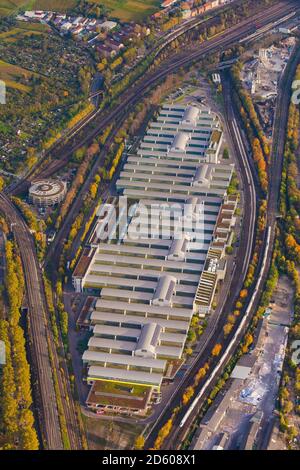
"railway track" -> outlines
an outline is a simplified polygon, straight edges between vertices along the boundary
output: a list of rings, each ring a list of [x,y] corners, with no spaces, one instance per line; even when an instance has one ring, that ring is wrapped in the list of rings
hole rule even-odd
[[[28,304],[30,347],[32,362],[31,367],[33,378],[35,401],[42,444],[45,449],[64,449],[60,426],[56,395],[52,372],[52,366],[49,355],[50,350],[58,377],[58,383],[67,424],[68,435],[72,449],[81,449],[81,439],[78,430],[77,420],[67,370],[65,364],[59,362],[55,345],[53,341],[41,273],[32,236],[25,222],[7,196],[0,192],[0,211],[5,215],[13,232],[20,251],[23,266]],[[61,374],[61,368],[65,374],[64,379]]]
[[[291,87],[297,65],[300,61],[300,50],[298,49],[292,57],[281,79],[274,126],[274,144],[272,154],[272,163],[270,169],[270,183],[268,199],[267,226],[265,233],[259,271],[260,273],[245,312],[231,340],[222,344],[224,353],[215,364],[210,374],[198,390],[192,404],[179,415],[174,424],[174,430],[164,443],[164,449],[178,449],[186,437],[193,422],[205,400],[208,391],[212,389],[225,366],[235,350],[245,332],[254,312],[258,307],[264,284],[267,279],[271,263],[276,233],[276,223],[283,157]],[[241,140],[238,136],[239,131],[234,120],[234,111],[231,104],[233,100],[230,94],[230,85],[225,86],[225,106],[227,110],[227,117],[231,135],[240,149]],[[221,323],[215,330],[214,341],[206,346],[208,350],[220,339]],[[163,423],[171,416],[171,412],[178,402],[172,401],[172,409],[166,410],[161,420]],[[149,436],[146,446],[153,447],[155,437]],[[161,426],[159,421],[152,432],[156,436]],[[190,383],[189,379],[185,383],[186,387]],[[209,357],[204,355],[204,361]],[[191,376],[194,376],[195,370],[193,370]],[[183,387],[179,393],[183,393]]]
[[[0,196],[0,209],[9,222],[19,248],[23,266],[28,302],[28,308],[31,352],[34,361],[33,374],[37,387],[35,387],[37,401],[38,405],[39,427],[42,437],[43,447],[51,449],[63,449],[54,385],[47,341],[48,335],[45,311],[39,283],[38,268],[35,256],[31,256],[34,252],[33,240],[24,222],[18,215],[16,210],[8,198],[1,193]]]
[[[32,337],[32,345],[35,361],[41,407],[39,410],[44,446],[52,449],[59,449],[63,447],[59,424],[57,408],[47,341],[48,334],[47,327],[48,322],[43,289],[41,285],[41,276],[35,254],[35,250],[31,236],[23,220],[9,200],[6,195],[0,194],[0,208],[6,215],[13,226],[13,230],[20,249],[25,275],[30,315],[30,326]],[[222,34],[202,44],[200,49],[179,58],[172,58],[170,62],[153,73],[145,76],[142,82],[133,85],[122,97],[122,102],[112,110],[102,115],[98,114],[94,118],[90,129],[84,125],[85,135],[77,134],[65,145],[60,145],[54,155],[57,159],[51,170],[56,171],[66,164],[70,155],[78,148],[88,143],[111,122],[130,109],[155,85],[171,73],[194,62],[203,57],[221,50],[237,42],[240,38],[252,33],[255,28],[264,26],[299,8],[299,3],[292,1],[286,1],[278,4],[265,11],[264,18],[259,13],[231,28]],[[62,394],[67,388],[67,395],[63,395],[64,410],[68,420],[74,418],[74,409],[68,405],[66,397],[69,396],[70,388],[67,372],[63,364],[66,384],[60,378],[59,385]],[[80,443],[76,436],[76,419],[70,427],[71,431],[69,436],[72,447]],[[52,341],[50,341],[52,351],[56,357],[55,362],[56,367],[60,366]],[[24,187],[25,181],[16,185],[12,192],[18,191]],[[72,216],[76,215],[76,211],[72,209]],[[76,207],[80,205],[80,197]]]
[[[206,13],[201,14],[195,18],[187,20],[182,24],[176,27],[171,31],[166,33],[160,38],[158,42],[147,54],[150,55],[155,53],[154,58],[161,53],[163,49],[169,45],[173,41],[189,31],[199,26],[204,22],[208,22],[214,19],[220,12],[224,12],[229,8],[228,5],[222,6],[215,9],[210,14],[209,19],[205,19]],[[62,136],[52,145],[50,149],[41,154],[40,162],[27,172],[22,178],[23,179],[29,180],[36,175],[37,171],[40,169],[39,177],[46,177],[47,173],[43,175],[43,162],[63,143],[65,143],[74,136],[100,113],[102,110],[95,110],[90,113],[73,127],[70,129],[66,129]],[[98,91],[89,95],[88,100],[99,95],[103,94],[103,91]],[[230,8],[235,4],[240,4],[242,0],[235,0],[231,3]],[[14,191],[15,187],[15,183],[10,186],[10,192]],[[55,173],[57,167],[54,164],[53,170]],[[51,172],[51,163],[49,167],[49,172]]]
[[[121,125],[122,121],[131,108],[149,88],[163,77],[185,64],[193,62],[194,60],[225,46],[250,33],[255,26],[259,26],[263,23],[268,24],[287,12],[287,5],[289,8],[288,13],[295,8],[295,2],[282,2],[266,12],[263,21],[260,14],[255,15],[250,19],[245,20],[243,28],[237,25],[230,30],[205,44],[198,50],[179,59],[173,58],[173,62],[152,76],[147,82],[147,84],[138,84],[134,91],[127,96],[126,100],[122,105],[118,105],[116,109],[106,115],[98,122],[94,122],[94,127],[91,134],[84,135],[78,144],[77,141],[68,144],[62,154],[64,158],[55,160],[49,171],[45,170],[41,176],[48,177],[54,172],[65,166],[68,159],[74,150],[87,143],[92,139],[111,122],[116,121],[115,129]],[[63,245],[63,241],[67,233],[66,228],[66,224],[64,223],[53,243],[47,256],[47,261],[58,260]],[[81,205],[81,201],[88,185],[85,183],[67,217],[67,224],[71,226]],[[90,182],[94,176],[104,160],[104,155],[101,155],[96,161],[91,170],[89,177]],[[224,35],[226,37],[226,45]]]
[[[19,193],[27,189],[29,181],[34,177],[39,177],[50,176],[65,166],[73,152],[84,145],[88,144],[102,131],[112,122],[126,111],[127,112],[154,86],[166,77],[181,68],[191,64],[195,61],[201,59],[210,54],[223,50],[227,47],[237,42],[242,38],[254,32],[257,28],[265,27],[269,24],[294,11],[299,10],[300,4],[294,0],[282,1],[266,10],[264,10],[264,15],[260,12],[241,22],[215,37],[204,42],[194,51],[189,50],[184,56],[180,58],[172,57],[169,63],[165,63],[153,73],[144,74],[142,79],[130,86],[128,90],[119,97],[119,103],[111,110],[106,111],[101,109],[97,111],[91,116],[87,117],[87,122],[79,123],[73,137],[66,142],[62,141],[58,143],[49,151],[54,161],[46,168],[32,175],[28,175],[26,179],[16,183],[8,188],[9,193],[14,194]],[[191,26],[187,25],[181,34],[190,30]]]
[[[247,231],[242,229],[239,249],[236,262],[236,268],[231,283],[230,291],[222,308],[217,317],[212,318],[204,335],[206,335],[202,340],[202,346],[186,377],[183,377],[182,382],[171,399],[169,405],[163,412],[157,421],[149,434],[147,442],[147,447],[152,447],[162,423],[171,417],[173,409],[180,404],[182,395],[187,386],[192,385],[195,376],[197,372],[207,361],[210,356],[210,352],[216,343],[222,343],[222,350],[229,346],[231,335],[225,341],[223,335],[223,327],[227,320],[227,315],[232,312],[237,296],[241,289],[245,278],[253,250],[255,235],[255,226],[257,207],[257,189],[254,182],[251,168],[249,164],[246,152],[243,146],[239,129],[237,127],[232,108],[230,104],[231,100],[230,89],[227,82],[223,82],[226,107],[227,112],[228,132],[231,137],[234,153],[238,162],[241,173],[244,197],[244,206],[250,209],[244,212],[243,227],[247,227]],[[193,420],[204,402],[205,397],[201,393],[204,386],[210,389],[217,380],[217,376],[212,376],[215,367],[217,367],[218,359],[211,366],[212,369],[205,382],[198,386],[195,395],[198,399],[193,408],[193,416],[189,414],[181,427],[180,425],[190,407],[184,407],[178,415],[174,424],[174,431],[165,442],[164,448],[169,449],[175,449],[184,439],[190,427]],[[207,383],[210,376],[211,379],[208,387]],[[238,324],[235,325],[237,331]]]

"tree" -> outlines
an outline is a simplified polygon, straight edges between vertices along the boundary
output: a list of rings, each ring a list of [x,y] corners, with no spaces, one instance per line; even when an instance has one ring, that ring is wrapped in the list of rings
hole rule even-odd
[[[230,333],[233,327],[233,324],[231,323],[226,323],[223,328],[224,336],[228,336]]]
[[[134,445],[134,449],[138,450],[142,450],[144,448],[145,442],[145,438],[141,435],[139,435],[136,439]]]
[[[217,343],[212,350],[211,355],[217,357],[215,356],[219,356],[220,352],[221,352],[222,346],[221,344]]]
[[[160,430],[154,444],[154,450],[157,450],[161,448],[161,446],[166,438],[170,433],[172,429],[173,423],[173,418],[170,418],[163,426]]]
[[[227,147],[225,147],[223,151],[223,158],[225,159],[229,159],[229,151]]]
[[[4,179],[1,175],[0,177],[0,191],[2,191],[4,187],[5,181],[4,183]]]
[[[182,397],[182,401],[183,405],[186,405],[190,400],[193,396],[195,392],[193,387],[191,386],[190,386],[186,388],[184,393]]]

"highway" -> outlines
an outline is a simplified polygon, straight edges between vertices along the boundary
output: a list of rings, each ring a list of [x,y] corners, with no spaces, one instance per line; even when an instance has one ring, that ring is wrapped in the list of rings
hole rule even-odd
[[[31,367],[35,409],[38,417],[38,428],[42,443],[42,447],[46,449],[63,449],[63,443],[60,428],[56,395],[52,375],[52,367],[49,354],[51,353],[58,378],[58,384],[63,405],[71,448],[76,449],[81,449],[81,442],[68,374],[66,366],[59,361],[55,345],[53,341],[40,268],[36,255],[36,250],[32,236],[24,220],[6,195],[0,192],[0,210],[4,215],[13,232],[16,241],[19,248],[24,272],[27,298],[28,302],[28,309]],[[62,376],[61,368],[64,372],[64,376]]]

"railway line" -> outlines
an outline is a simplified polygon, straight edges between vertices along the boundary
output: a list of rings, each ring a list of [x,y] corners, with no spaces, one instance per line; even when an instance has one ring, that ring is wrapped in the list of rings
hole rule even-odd
[[[34,381],[38,384],[35,388],[36,394],[36,402],[38,405],[39,427],[44,447],[51,449],[62,449],[63,447],[60,429],[56,398],[49,355],[47,339],[48,335],[44,304],[41,294],[41,290],[38,272],[38,268],[36,257],[32,256],[35,252],[32,238],[24,221],[19,217],[15,208],[8,198],[0,192],[0,210],[5,215],[9,222],[20,250],[24,273],[28,303],[30,338],[30,346],[34,364],[33,371]]]
[[[33,381],[33,389],[35,397],[35,407],[37,412],[39,429],[43,447],[47,449],[64,449],[60,426],[56,393],[53,378],[52,366],[49,355],[51,352],[58,379],[58,384],[65,416],[70,444],[72,449],[80,449],[82,444],[77,424],[76,411],[72,396],[68,374],[65,364],[59,361],[55,345],[53,341],[40,268],[37,259],[33,238],[25,222],[7,196],[0,192],[0,210],[6,217],[14,234],[20,253],[23,266],[28,304],[28,317],[30,344],[30,350],[32,362],[31,366]],[[61,370],[65,371],[63,377]]]
[[[280,82],[274,127],[274,143],[272,151],[272,162],[269,172],[270,179],[267,216],[267,226],[263,242],[263,255],[260,261],[259,275],[249,303],[239,324],[230,342],[223,341],[223,353],[218,362],[216,362],[210,374],[198,390],[194,399],[189,407],[179,414],[174,425],[174,430],[167,439],[165,443],[165,449],[177,449],[185,438],[206,397],[207,392],[213,387],[229,359],[232,355],[247,328],[253,313],[258,306],[264,283],[267,279],[271,263],[276,233],[276,223],[283,157],[291,87],[297,65],[300,61],[300,49],[293,54],[293,55]],[[237,148],[241,150],[242,139],[234,117],[234,111],[232,107],[233,100],[230,94],[230,85],[227,81],[224,85],[224,94],[229,130]],[[172,408],[167,410],[152,430],[147,442],[147,446],[151,447],[161,426],[171,415],[172,409],[180,402],[172,400]],[[222,321],[215,329],[214,342],[205,346],[211,348],[213,343],[218,342],[222,325]],[[185,387],[190,384],[190,377],[185,382]],[[248,176],[244,174],[244,181],[248,182]],[[192,370],[191,376],[192,378],[196,370]],[[184,388],[177,391],[182,393]],[[201,353],[205,357],[204,361],[208,357]]]
[[[223,327],[226,322],[227,315],[232,311],[237,296],[242,287],[252,255],[255,236],[255,227],[257,208],[257,188],[252,174],[253,170],[249,164],[248,156],[243,143],[240,130],[237,125],[231,104],[231,90],[228,81],[223,82],[224,97],[226,113],[227,129],[232,141],[234,153],[238,162],[241,173],[244,196],[244,206],[250,209],[244,212],[243,227],[248,229],[241,230],[240,244],[236,262],[236,267],[231,282],[231,289],[217,317],[212,318],[202,338],[202,346],[188,373],[182,380],[172,397],[166,408],[155,423],[149,434],[146,447],[152,447],[156,436],[161,426],[161,422],[164,422],[171,417],[172,411],[179,403],[186,387],[192,384],[196,373],[206,363],[212,349],[217,342],[221,343],[224,351],[229,344],[230,337],[224,341],[223,334]],[[174,432],[167,440],[165,445],[167,449],[173,449],[177,447],[177,443],[181,443],[189,429],[194,418],[204,401],[204,392],[212,386],[216,380],[217,372],[213,374],[214,369],[218,363],[216,359],[212,370],[206,381],[197,388],[195,402],[190,412],[184,408],[178,415],[174,426]]]
[[[173,41],[189,31],[197,27],[203,23],[214,19],[221,11],[225,12],[228,8],[228,5],[216,8],[213,12],[210,12],[209,20],[205,18],[206,14],[201,14],[195,18],[189,19],[176,27],[171,31],[166,33],[160,38],[158,42],[148,53],[148,55],[153,55],[154,59]],[[34,177],[39,169],[43,170],[43,163],[60,145],[67,142],[96,117],[103,109],[99,109],[91,112],[70,129],[65,130],[60,138],[52,145],[50,149],[41,153],[40,162],[22,176],[22,180],[29,180]],[[88,99],[91,99],[100,95],[103,95],[103,91],[101,90],[89,95]],[[9,188],[9,192],[15,191],[17,186],[13,183]],[[234,3],[238,4],[241,3],[241,0],[236,0],[229,6],[232,7]],[[53,167],[53,171],[57,171],[55,164]],[[48,170],[51,172],[51,164]],[[41,172],[38,177],[42,177]]]
[[[225,49],[231,45],[239,42],[239,40],[253,33],[260,28],[272,25],[275,21],[279,24],[282,17],[297,11],[300,7],[299,3],[294,0],[288,0],[280,2],[264,11],[264,15],[260,12],[241,22],[222,33],[204,42],[193,51],[189,50],[184,53],[183,57],[173,57],[154,72],[146,73],[141,80],[137,81],[132,85],[119,98],[119,103],[111,110],[106,111],[101,109],[96,111],[78,124],[68,141],[63,141],[57,142],[50,152],[53,160],[47,168],[41,168],[41,171],[30,174],[22,181],[17,182],[8,188],[8,192],[14,194],[24,191],[28,187],[28,182],[34,176],[44,177],[49,176],[65,166],[73,152],[82,146],[89,143],[112,122],[123,114],[125,114],[154,86],[169,75],[181,68],[191,64],[208,55]],[[192,29],[196,25],[186,25],[184,29],[181,33],[182,34]]]
[[[190,52],[179,59],[175,57],[171,62],[162,69],[159,70],[144,82],[137,85],[134,90],[127,93],[122,104],[117,107],[99,120],[93,121],[93,128],[90,133],[88,132],[77,142],[78,136],[61,151],[62,158],[54,160],[52,165],[41,173],[40,177],[48,177],[66,165],[68,159],[75,150],[91,141],[95,136],[109,124],[115,121],[116,125],[115,128],[119,126],[132,106],[153,86],[163,78],[182,66],[189,64],[207,54],[223,48],[238,41],[238,39],[247,35],[257,26],[261,26],[262,22],[266,25],[278,20],[282,14],[284,17],[287,13],[291,13],[295,8],[295,2],[281,2],[265,12],[263,20],[260,13],[249,19],[245,20],[242,24],[235,26],[229,30],[213,39],[202,44],[200,48],[190,54]],[[65,223],[62,228],[58,233],[47,256],[47,260],[58,260],[59,258],[62,246],[67,233]],[[78,196],[67,217],[69,227],[72,223],[81,206],[81,202],[84,192],[83,188]],[[89,182],[94,177],[99,167],[103,163],[105,156],[105,152],[97,159],[92,168],[89,175]],[[83,186],[87,187],[86,182]]]
[[[48,346],[49,335],[48,318],[40,269],[36,258],[33,240],[25,223],[6,195],[0,194],[0,209],[8,218],[20,249],[24,269],[29,307],[29,321],[32,340],[31,347],[33,352],[36,378],[38,386],[39,420],[45,448],[58,449],[63,448]],[[139,101],[142,96],[168,75],[210,54],[223,50],[248,35],[253,34],[258,27],[262,28],[299,9],[299,3],[289,0],[278,4],[266,10],[263,17],[259,14],[253,16],[204,43],[194,51],[186,53],[181,57],[172,57],[170,61],[154,73],[146,74],[143,80],[131,86],[121,98],[122,102],[116,105],[111,111],[98,113],[87,123],[81,123],[67,143],[60,143],[56,149],[52,149],[52,154],[56,159],[40,175],[49,175],[65,165],[73,151],[90,141],[109,124],[125,116],[129,109]],[[249,262],[245,260],[244,253],[251,254],[254,237],[252,227],[255,222],[256,198],[254,186],[249,178],[251,174],[245,170],[243,174],[243,184],[252,210],[246,212],[243,223],[250,228],[244,231],[244,235],[241,239],[239,256],[232,284],[236,289],[229,295],[224,307],[224,312],[229,312],[238,290]],[[60,374],[59,386],[68,427],[71,448],[80,448],[80,439],[76,430],[76,414],[72,400],[67,370],[64,362],[60,364],[52,339],[50,339],[50,350],[53,355],[57,372],[62,367],[65,377]],[[277,172],[281,170],[280,161],[276,161],[272,170],[272,176],[269,206],[271,212],[268,216],[268,226],[271,227],[265,241],[269,251],[273,245],[275,221],[280,178]],[[184,415],[179,415],[175,434],[170,436],[167,445],[169,449],[184,436],[189,428],[191,412],[180,427]],[[200,358],[196,361],[173,401],[172,407],[180,400],[182,391],[192,382],[195,372],[205,361],[205,353],[203,350]],[[205,351],[210,351],[223,325],[223,317],[212,329],[205,345]],[[83,190],[68,215],[68,223],[72,222],[79,209],[84,192]],[[238,150],[243,143],[237,127],[233,120],[230,131],[236,134],[235,145]],[[153,437],[158,430],[161,423],[171,414],[170,405],[153,428]],[[57,235],[52,253],[56,253],[56,248],[61,247],[65,232],[63,230]],[[13,193],[21,190],[28,184],[25,179],[9,189]],[[282,133],[278,130],[277,150],[283,148]],[[95,164],[90,174],[91,178],[104,157],[102,154]],[[245,165],[245,153],[239,151],[240,164]],[[280,124],[285,119],[284,110],[275,121]],[[201,401],[201,396],[192,411],[196,413]],[[150,447],[154,439],[150,437],[147,442]],[[260,285],[256,293],[258,297]],[[255,300],[251,306],[255,308]],[[29,181],[31,175],[26,175]],[[84,131],[84,135],[80,131]]]

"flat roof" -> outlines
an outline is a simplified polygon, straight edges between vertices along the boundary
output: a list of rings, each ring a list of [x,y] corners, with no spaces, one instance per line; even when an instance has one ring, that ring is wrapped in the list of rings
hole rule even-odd
[[[117,337],[123,337],[135,339],[137,343],[139,337],[141,332],[140,328],[131,328],[119,326],[101,325],[96,324],[93,328],[94,335],[103,335]],[[181,344],[183,345],[187,339],[185,334],[166,332],[162,331],[160,334],[160,340],[163,341]],[[91,339],[95,338],[102,339],[98,337],[94,336]]]
[[[113,312],[104,312],[94,311],[91,315],[91,321],[93,325],[97,322],[117,323],[126,324],[141,325],[149,322],[150,319],[154,321],[160,325],[164,328],[175,330],[186,331],[189,329],[189,324],[190,318],[186,321],[164,319],[157,317],[154,318],[149,316],[140,316],[124,314],[124,313],[117,314]]]
[[[89,343],[89,350],[84,353],[83,360],[89,363],[99,363],[97,369],[94,365],[89,368],[89,378],[94,374],[103,379],[130,382],[129,380],[160,384],[166,360],[140,357],[134,355],[140,342],[148,346],[140,349],[147,349],[148,355],[180,359],[192,316],[197,310],[193,302],[197,296],[200,278],[203,286],[203,295],[207,296],[211,279],[202,276],[209,250],[212,244],[215,227],[233,171],[233,165],[217,163],[219,148],[213,149],[211,155],[207,155],[207,150],[220,141],[222,132],[218,117],[209,110],[197,104],[189,105],[164,105],[157,121],[152,123],[135,155],[129,155],[116,183],[118,190],[138,204],[136,212],[127,217],[129,236],[139,214],[141,240],[130,239],[122,232],[120,240],[106,244],[100,242],[80,286],[100,291],[100,295],[90,319],[94,334]],[[200,214],[196,209],[197,204],[203,204],[203,221],[190,228],[182,241],[175,240],[174,227],[170,232],[170,240],[147,239],[149,228],[159,230],[168,225],[163,217],[147,219],[147,209],[142,205],[165,204],[173,222],[181,219],[186,227],[187,220],[199,222]],[[141,375],[144,371],[131,371],[131,367],[162,369],[162,374]],[[182,208],[189,204],[188,214],[172,213],[171,203],[177,203]],[[99,364],[113,364],[120,367],[103,367]],[[112,350],[116,353],[103,352]]]
[[[150,387],[134,386],[135,385],[129,387],[121,384],[113,384],[109,382],[96,381],[92,386],[86,401],[89,406],[106,405],[144,410],[149,401],[152,392]]]
[[[191,318],[193,314],[189,308],[178,308],[174,309],[171,307],[163,306],[165,307],[156,306],[152,305],[148,305],[137,303],[128,304],[128,302],[106,300],[99,298],[96,303],[96,311],[105,308],[120,310],[131,312],[150,313],[164,314],[166,316],[170,315],[171,316],[175,314],[183,318]]]
[[[127,383],[138,383],[142,385],[155,386],[159,387],[161,384],[163,378],[163,374],[152,373],[114,368],[108,368],[97,366],[90,366],[88,372],[88,380],[98,380],[103,379],[120,382]]]
[[[119,354],[113,354],[101,352],[96,351],[86,350],[83,355],[83,362],[102,362],[110,364],[115,364],[133,366],[137,366],[141,367],[159,369],[164,370],[166,365],[166,361],[158,359],[146,358],[135,356]]]

